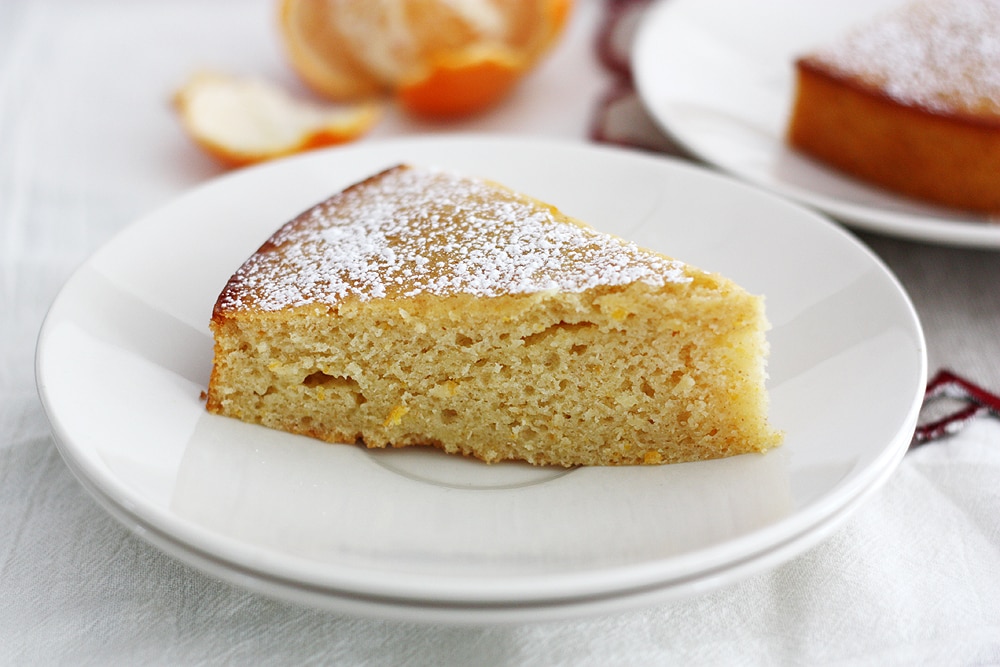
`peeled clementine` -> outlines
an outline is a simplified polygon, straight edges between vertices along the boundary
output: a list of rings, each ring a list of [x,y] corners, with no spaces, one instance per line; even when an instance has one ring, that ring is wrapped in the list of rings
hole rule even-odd
[[[348,142],[361,136],[371,128],[379,116],[379,108],[371,104],[354,104],[347,106],[318,105],[294,98],[282,89],[262,80],[206,72],[194,76],[175,94],[174,103],[183,127],[198,145],[228,166],[238,166],[258,162],[315,148]]]
[[[332,99],[347,100],[388,93],[396,96],[403,108],[414,114],[436,118],[460,117],[487,109],[501,100],[553,45],[565,27],[573,0],[281,0],[279,24],[291,65],[311,88]]]

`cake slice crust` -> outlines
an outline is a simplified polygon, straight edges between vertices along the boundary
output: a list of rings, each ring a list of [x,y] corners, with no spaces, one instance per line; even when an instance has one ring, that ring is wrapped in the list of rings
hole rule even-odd
[[[400,166],[379,174],[314,207],[283,227],[235,273],[218,299],[211,324],[217,347],[207,403],[209,411],[332,442],[362,442],[369,447],[431,445],[491,462],[512,459],[562,466],[671,463],[763,451],[781,442],[767,422],[764,359],[766,348],[763,302],[730,281],[593,230],[542,203],[495,184],[436,171]]]

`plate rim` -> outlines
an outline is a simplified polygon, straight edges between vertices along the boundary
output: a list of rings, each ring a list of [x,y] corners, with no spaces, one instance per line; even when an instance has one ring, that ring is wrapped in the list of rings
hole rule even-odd
[[[373,618],[430,624],[473,626],[563,620],[626,611],[642,606],[635,598],[642,599],[646,604],[661,603],[684,598],[690,594],[683,586],[700,588],[705,592],[778,566],[827,539],[855,513],[894,473],[896,465],[886,466],[873,484],[822,523],[773,547],[726,567],[693,576],[678,582],[653,582],[635,589],[558,599],[474,601],[369,596],[362,593],[314,586],[308,582],[282,578],[222,559],[209,552],[203,552],[147,523],[107,496],[67,461],[68,466],[81,485],[111,517],[153,547],[208,576],[259,594],[313,608]],[[735,580],[731,575],[734,566],[739,572]],[[898,451],[899,460],[906,453],[904,448]],[[60,441],[53,436],[54,443],[61,449]]]
[[[654,93],[656,77],[654,59],[646,55],[658,49],[652,45],[666,43],[656,35],[662,23],[672,19],[671,15],[700,4],[691,0],[656,0],[646,9],[638,26],[629,54],[637,95],[653,122],[695,158],[730,175],[822,212],[856,229],[908,240],[949,246],[1000,251],[1000,220],[994,221],[972,214],[962,219],[950,219],[929,214],[905,213],[830,196],[776,177],[768,178],[753,170],[742,168],[720,157],[719,153],[705,147],[698,137],[684,131],[684,123],[677,120],[666,104],[660,103]],[[795,151],[779,140],[775,142],[783,155],[794,155],[809,162],[817,170],[829,176],[872,191],[882,197],[897,198],[893,193],[844,175]],[[786,91],[783,108],[791,108],[791,91]],[[954,210],[954,215],[964,215],[960,210]],[[701,12],[712,13],[702,7]],[[655,60],[662,67],[663,61]]]
[[[474,146],[509,144],[513,141],[560,150],[610,153],[631,160],[645,160],[663,169],[677,169],[697,174],[702,177],[726,181],[729,185],[746,189],[787,206],[794,207],[800,212],[814,218],[817,224],[823,225],[862,252],[888,277],[905,303],[909,314],[913,320],[921,352],[921,377],[926,381],[926,346],[923,339],[923,333],[913,305],[905,291],[892,273],[878,257],[859,241],[820,215],[742,182],[689,163],[669,158],[655,157],[616,148],[563,140],[515,139],[504,137],[469,135],[452,135],[448,137],[428,136],[381,140],[376,143],[383,148],[388,145],[423,145],[444,143]],[[162,211],[189,197],[195,197],[202,191],[221,181],[240,178],[240,171],[204,183],[174,199],[158,209],[146,214],[124,228],[103,245],[70,276],[52,304],[40,329],[36,351],[36,379],[39,395],[51,424],[60,453],[68,463],[73,462],[70,467],[78,477],[82,474],[89,483],[98,484],[97,488],[108,496],[109,500],[122,508],[136,510],[135,506],[126,498],[123,502],[121,490],[106,487],[107,481],[98,472],[88,468],[90,463],[79,456],[80,452],[75,451],[68,435],[61,430],[58,417],[46,394],[46,384],[43,367],[47,335],[52,325],[52,320],[66,292],[67,287],[103,253],[117,243],[124,243],[128,232],[144,224],[153,224]],[[849,504],[851,500],[871,487],[874,480],[893,469],[905,448],[904,443],[896,442],[891,446],[887,446],[881,455],[881,462],[878,467],[871,466],[867,476],[863,475],[855,478],[855,488],[850,490],[835,509],[822,513],[826,519],[838,510]],[[310,159],[325,160],[325,155],[335,153],[339,156],[356,150],[367,150],[365,145],[348,148],[329,149],[305,156],[296,157],[250,169],[280,169],[280,164],[288,161]],[[762,530],[758,530],[739,539],[757,536],[764,532],[783,532],[785,524],[791,519],[797,517],[799,523],[805,524],[800,531],[813,529],[818,521],[805,519],[801,510]],[[158,509],[146,507],[147,513],[137,515],[150,526],[171,535],[176,535],[177,531],[163,525]],[[651,568],[654,574],[650,575],[649,569],[630,565],[599,569],[602,573],[611,570],[623,571],[634,578],[638,570],[648,579],[651,575],[655,579],[655,572],[663,562],[658,562]],[[428,601],[426,586],[406,591],[402,596],[409,600]],[[919,403],[915,398],[900,433],[916,422]],[[536,584],[541,576],[530,576],[518,590],[522,594]],[[749,551],[750,555],[766,553],[774,544],[765,539],[765,547]],[[563,599],[580,598],[580,593],[569,594],[565,591],[578,586],[563,585]],[[452,590],[447,598],[454,602],[464,599],[469,603],[472,598],[457,596],[457,590]],[[240,564],[239,559],[223,557],[223,561]],[[657,579],[658,583],[669,585],[670,577]],[[477,591],[475,601],[483,602],[482,591]],[[509,593],[504,596],[489,598],[493,600],[509,599]],[[708,549],[719,550],[727,545],[714,545]],[[579,579],[581,573],[574,573],[568,580]],[[465,588],[468,582],[459,582],[459,588]],[[152,521],[147,512],[154,509]],[[517,601],[524,602],[529,598],[519,597]],[[591,590],[583,595],[593,595],[595,591]],[[509,591],[511,586],[507,583],[504,590]],[[909,444],[909,438],[905,437],[905,445]],[[897,434],[897,439],[902,439],[903,435]],[[93,492],[85,482],[84,487]],[[125,525],[135,532],[134,527]],[[212,546],[219,547],[216,541]],[[372,594],[370,589],[365,595]],[[547,595],[552,598],[551,591]]]

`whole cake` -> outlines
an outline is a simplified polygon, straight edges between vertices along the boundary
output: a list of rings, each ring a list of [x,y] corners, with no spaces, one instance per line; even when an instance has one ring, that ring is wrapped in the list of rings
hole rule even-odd
[[[284,225],[234,273],[217,300],[211,322],[216,347],[207,403],[208,411],[331,442],[362,443],[369,447],[428,445],[494,462],[511,459],[561,466],[670,463],[764,451],[780,442],[781,435],[768,425],[765,384],[766,324],[762,300],[727,280],[597,231],[532,198],[492,182],[403,165],[386,170],[327,199]]]
[[[796,92],[788,134],[789,143],[839,170],[904,195],[945,206],[986,213],[1000,212],[1000,0],[922,0],[904,5],[844,35],[839,41],[796,60]]]

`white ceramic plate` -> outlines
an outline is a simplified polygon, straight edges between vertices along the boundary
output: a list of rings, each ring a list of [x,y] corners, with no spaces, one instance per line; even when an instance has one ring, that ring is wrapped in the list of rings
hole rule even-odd
[[[783,139],[791,108],[794,81],[792,64],[795,57],[833,39],[856,24],[900,4],[902,0],[846,0],[834,3],[803,2],[799,0],[664,0],[650,7],[639,27],[633,51],[633,65],[638,91],[648,111],[664,130],[700,158],[735,175],[826,212],[857,228],[927,242],[985,248],[1000,248],[1000,222],[975,215],[914,202],[844,176],[788,148]]]
[[[120,520],[160,548],[216,576],[273,595],[337,610],[419,620],[470,622],[551,618],[615,610],[709,590],[788,559],[819,540],[889,476],[907,447],[921,401],[926,372],[924,340],[915,313],[897,282],[871,253],[827,220],[781,198],[697,167],[631,152],[578,144],[504,138],[456,137],[389,141],[319,152],[238,172],[204,186],[132,225],[84,264],[59,294],[39,334],[37,383],[60,450],[80,481]],[[772,419],[787,434],[784,446],[768,454],[662,467],[551,470],[510,463],[491,466],[422,449],[370,452],[351,445],[333,446],[207,414],[199,395],[207,383],[213,346],[206,326],[216,297],[232,271],[286,219],[343,187],[398,162],[432,165],[494,179],[555,204],[572,215],[705,268],[723,272],[767,298],[770,319]]]

